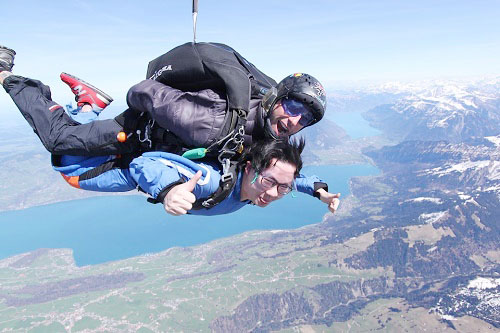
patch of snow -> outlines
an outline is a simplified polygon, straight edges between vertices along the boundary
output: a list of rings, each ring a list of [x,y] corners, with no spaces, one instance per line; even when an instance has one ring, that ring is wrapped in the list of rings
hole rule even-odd
[[[427,252],[431,252],[435,251],[438,247],[436,246],[433,247],[428,249]]]
[[[491,161],[488,167],[489,175],[489,177],[488,178],[492,180],[500,180],[500,161]]]
[[[488,289],[495,288],[499,286],[500,286],[500,278],[489,278],[477,277],[476,279],[469,281],[467,288],[482,289]]]
[[[428,126],[428,128],[440,127],[441,128],[447,128],[448,126],[448,125],[447,121],[451,118],[453,118],[453,116],[449,116],[445,118],[433,123]]]
[[[473,161],[475,162],[469,161],[460,163],[453,165],[451,165],[449,169],[444,172],[461,172],[461,173],[469,169],[474,169],[483,168],[488,166],[490,162],[489,160],[485,160],[481,161]]]
[[[491,186],[483,189],[484,192],[488,192],[491,191],[496,192],[500,192],[500,184],[492,186]]]
[[[494,76],[490,78],[480,77],[482,78],[469,79],[425,80],[409,82],[402,82],[398,81],[386,82],[360,87],[359,92],[377,94],[379,93],[416,94],[429,97],[451,96],[463,102],[464,100],[468,101],[467,105],[472,104],[471,97],[475,97],[482,101],[495,98],[499,96],[498,86],[500,85],[500,76]]]
[[[432,224],[440,220],[441,219],[446,216],[447,212],[448,211],[442,211],[440,212],[431,213],[425,214],[427,213],[422,214],[419,216],[419,220],[421,220],[426,224]]]
[[[462,104],[463,103],[468,106],[474,108],[478,108],[478,107],[474,101],[469,98],[466,98],[462,100]]]
[[[468,161],[451,165],[448,165],[427,170],[426,173],[436,175],[440,177],[451,173],[456,172],[462,173],[468,170],[473,169],[477,170],[485,168],[488,168],[488,178],[494,180],[500,179],[500,161],[480,160],[482,161]]]
[[[465,201],[471,199],[471,196],[470,195],[460,194],[459,193],[459,197],[460,199]]]
[[[426,197],[419,197],[417,198],[409,199],[404,202],[422,202],[426,201],[431,202],[437,204],[442,204],[442,200],[440,198]]]
[[[466,204],[470,203],[478,207],[480,207],[480,205],[476,202],[472,196],[461,193],[458,194],[458,195],[460,199],[464,201],[464,204]]]
[[[441,315],[441,317],[442,319],[451,321],[456,320],[456,318],[450,315]]]
[[[495,144],[497,146],[495,147],[500,147],[500,135],[498,136],[489,136],[484,138]]]
[[[469,315],[480,318],[478,314],[487,316],[491,319],[498,315],[498,310],[500,306],[500,278],[486,277],[478,277],[469,281],[468,285],[460,288],[454,293],[449,294],[444,297],[445,303],[442,296],[434,307],[430,309],[434,311],[442,318],[448,320],[453,320],[456,316]]]

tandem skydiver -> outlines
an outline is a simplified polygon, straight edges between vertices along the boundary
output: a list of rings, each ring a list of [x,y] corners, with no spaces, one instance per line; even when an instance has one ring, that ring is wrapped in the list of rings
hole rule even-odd
[[[173,88],[155,80],[146,80],[131,88],[126,99],[131,109],[125,111],[121,121],[115,119],[98,121],[81,124],[71,119],[58,104],[50,100],[50,89],[38,81],[11,74],[15,52],[5,47],[0,47],[0,78],[1,82],[29,123],[38,134],[45,147],[56,156],[64,154],[71,155],[93,156],[132,153],[144,148],[138,147],[140,140],[126,140],[132,135],[138,113],[147,113],[158,123],[183,141],[194,147],[216,140],[221,128],[227,123],[226,118],[227,104],[231,102],[215,89],[204,89],[194,92],[187,92]],[[249,113],[244,128],[244,136],[245,146],[268,137],[276,139],[297,133],[303,128],[313,124],[322,118],[326,102],[323,88],[319,82],[307,74],[295,74],[286,78],[270,90],[272,94],[253,96],[249,101]],[[84,114],[89,108],[94,112],[99,112],[113,100],[105,94],[75,77],[63,73],[60,78],[71,87],[76,96],[78,104],[77,114]],[[297,184],[302,182],[308,186],[298,186],[299,191],[314,195],[327,204],[333,213],[338,205],[338,195],[327,192],[327,185],[316,177],[299,177]],[[47,135],[42,134],[41,128],[51,128]],[[120,140],[120,135],[126,135]],[[151,137],[145,139],[156,139]]]

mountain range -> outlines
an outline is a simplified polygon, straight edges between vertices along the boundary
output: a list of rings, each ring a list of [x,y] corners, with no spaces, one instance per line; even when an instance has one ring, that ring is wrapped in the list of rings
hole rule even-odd
[[[365,113],[365,117],[376,127],[384,130],[387,135],[400,141],[409,140],[445,140],[449,142],[457,143],[471,138],[497,135],[500,125],[500,116],[498,112],[500,105],[500,80],[483,81],[472,84],[461,84],[455,83],[441,84],[437,83],[424,88],[409,87],[403,96],[392,103],[380,105]],[[399,89],[397,93],[402,94],[403,89]]]

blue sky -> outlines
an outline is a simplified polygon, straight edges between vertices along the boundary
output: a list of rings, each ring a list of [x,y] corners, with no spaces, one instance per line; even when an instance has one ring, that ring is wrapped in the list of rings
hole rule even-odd
[[[363,82],[500,75],[500,1],[386,1],[315,1],[275,0],[229,1],[199,0],[198,41],[216,41],[230,45],[269,75],[278,80],[292,72],[307,72],[318,78],[328,88]],[[71,100],[71,92],[58,80],[58,74],[64,70],[93,83],[113,96],[118,104],[123,104],[126,91],[130,86],[144,78],[148,61],[183,42],[192,41],[191,0],[135,1],[45,1],[26,0],[2,3],[0,43],[15,49],[18,53],[14,70],[18,74],[39,79],[52,87],[54,100],[64,103]],[[6,94],[0,93],[0,114],[14,105]]]

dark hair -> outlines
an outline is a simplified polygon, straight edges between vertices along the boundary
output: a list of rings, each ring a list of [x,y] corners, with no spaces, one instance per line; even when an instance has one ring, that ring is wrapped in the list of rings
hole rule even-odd
[[[271,140],[273,139],[262,140],[254,143],[249,147],[245,149],[239,161],[240,168],[249,160],[254,170],[261,171],[271,166],[271,159],[277,159],[278,161],[290,163],[296,167],[295,176],[296,178],[298,176],[303,164],[301,154],[305,146],[305,141],[304,137],[299,139],[287,139]]]

